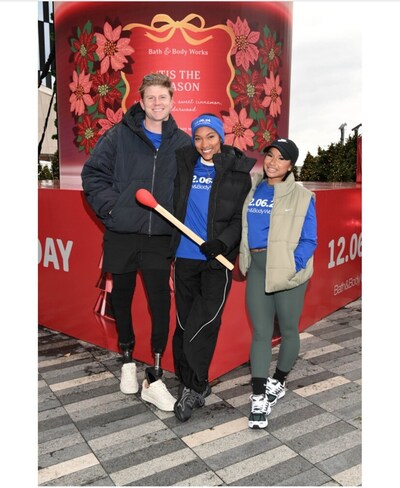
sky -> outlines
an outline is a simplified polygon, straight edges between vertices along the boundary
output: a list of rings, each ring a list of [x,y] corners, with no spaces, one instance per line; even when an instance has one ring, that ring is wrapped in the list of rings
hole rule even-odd
[[[360,15],[360,2],[294,1],[293,8],[291,92],[289,124],[289,138],[295,141],[300,151],[298,165],[302,164],[308,152],[316,156],[318,147],[327,148],[330,144],[339,142],[341,133],[338,127],[346,123],[344,135],[345,139],[354,132],[350,130],[362,122],[362,19]]]

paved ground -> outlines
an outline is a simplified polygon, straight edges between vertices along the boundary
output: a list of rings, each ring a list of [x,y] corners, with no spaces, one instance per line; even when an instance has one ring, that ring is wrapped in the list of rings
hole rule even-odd
[[[139,394],[126,396],[119,391],[120,363],[116,354],[39,326],[39,473],[38,484],[44,486],[119,486],[123,485],[144,486],[357,486],[361,485],[361,300],[357,300],[314,325],[301,334],[301,354],[287,383],[287,395],[272,409],[267,430],[251,430],[246,426],[249,410],[250,376],[249,364],[244,364],[216,381],[203,409],[196,410],[188,422],[180,423],[172,413],[162,412],[141,400]],[[166,385],[176,397],[178,383],[172,374],[166,372]],[[143,379],[146,365],[138,363],[139,380]],[[276,347],[272,367],[276,364]]]

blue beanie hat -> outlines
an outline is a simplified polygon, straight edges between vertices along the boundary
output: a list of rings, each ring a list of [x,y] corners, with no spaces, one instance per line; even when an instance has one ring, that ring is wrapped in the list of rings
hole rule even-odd
[[[198,117],[192,121],[191,125],[192,135],[192,140],[194,143],[194,138],[195,132],[198,128],[203,127],[208,127],[212,129],[217,132],[221,139],[223,144],[224,140],[224,133],[223,122],[217,117],[213,115],[207,114],[203,114]]]

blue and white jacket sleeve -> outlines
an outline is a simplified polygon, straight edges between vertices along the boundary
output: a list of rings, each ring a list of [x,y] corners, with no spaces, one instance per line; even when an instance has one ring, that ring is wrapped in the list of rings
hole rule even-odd
[[[296,272],[298,272],[302,269],[306,268],[307,263],[313,254],[317,246],[317,227],[316,216],[315,199],[311,198],[310,202],[304,222],[299,242],[294,252],[294,256],[296,268]]]

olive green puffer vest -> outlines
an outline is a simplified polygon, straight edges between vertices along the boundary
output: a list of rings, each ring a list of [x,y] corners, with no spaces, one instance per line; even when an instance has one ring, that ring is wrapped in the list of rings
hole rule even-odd
[[[299,242],[304,221],[311,198],[315,198],[315,194],[295,182],[294,176],[291,172],[286,180],[274,185],[274,202],[271,215],[267,252],[266,267],[265,292],[269,293],[279,291],[291,289],[307,281],[313,275],[313,256],[309,259],[306,268],[296,272],[294,256],[294,252]],[[239,258],[239,269],[245,277],[251,263],[251,255],[248,243],[248,234],[247,211],[249,203],[253,197],[256,188],[263,178],[263,174],[254,174],[251,189],[244,203],[242,217],[242,235]]]

